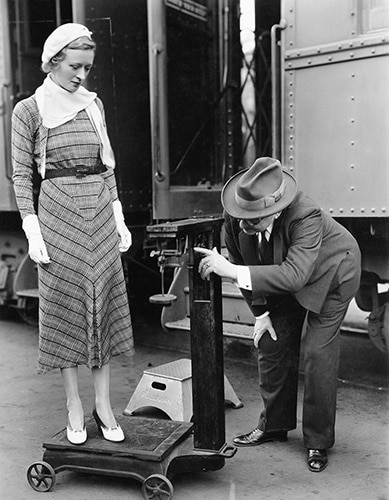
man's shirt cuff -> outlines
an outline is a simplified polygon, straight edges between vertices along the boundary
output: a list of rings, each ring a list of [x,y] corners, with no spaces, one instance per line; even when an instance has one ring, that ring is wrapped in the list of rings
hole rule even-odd
[[[238,287],[247,290],[252,290],[252,285],[250,271],[248,266],[237,265],[237,283]]]

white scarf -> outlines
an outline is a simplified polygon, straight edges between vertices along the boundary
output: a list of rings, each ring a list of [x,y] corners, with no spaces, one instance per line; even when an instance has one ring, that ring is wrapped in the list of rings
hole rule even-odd
[[[103,164],[112,168],[116,167],[113,153],[102,115],[95,101],[97,94],[89,91],[84,87],[80,86],[74,93],[69,92],[54,83],[48,74],[41,86],[36,89],[35,96],[39,112],[42,118],[42,124],[46,129],[51,129],[63,124],[73,119],[81,110],[85,109],[100,139],[100,154]],[[45,136],[41,142],[41,160],[40,173],[43,179],[45,175],[46,155],[47,130]]]

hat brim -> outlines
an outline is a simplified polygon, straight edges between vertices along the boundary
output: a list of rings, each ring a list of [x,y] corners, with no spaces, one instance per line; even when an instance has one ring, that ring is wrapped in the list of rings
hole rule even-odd
[[[296,179],[284,168],[282,170],[285,183],[285,191],[281,198],[274,204],[261,210],[250,211],[242,208],[236,203],[235,196],[235,192],[236,186],[241,176],[250,169],[245,169],[232,176],[227,182],[223,188],[221,195],[221,199],[222,205],[228,214],[239,219],[253,219],[259,217],[263,218],[277,213],[290,205],[296,196],[298,188]]]

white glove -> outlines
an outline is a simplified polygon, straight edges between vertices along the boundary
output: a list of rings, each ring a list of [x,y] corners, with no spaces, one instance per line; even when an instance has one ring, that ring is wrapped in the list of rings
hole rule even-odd
[[[258,347],[259,342],[263,335],[268,331],[271,337],[275,341],[277,340],[277,336],[272,324],[269,314],[270,313],[266,313],[256,318],[254,329],[254,336],[253,338],[255,347]]]
[[[50,259],[47,252],[46,246],[43,239],[41,232],[39,223],[37,215],[31,214],[24,218],[22,223],[22,227],[25,233],[29,243],[29,255],[31,259],[35,262],[39,264],[46,264],[50,263]]]
[[[122,205],[119,200],[115,200],[112,204],[117,231],[120,237],[119,250],[121,252],[126,252],[130,247],[132,243],[132,236],[125,223],[122,209]]]

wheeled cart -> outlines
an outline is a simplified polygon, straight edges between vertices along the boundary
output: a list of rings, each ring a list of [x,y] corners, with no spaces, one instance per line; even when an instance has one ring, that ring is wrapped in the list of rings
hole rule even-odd
[[[43,461],[32,464],[27,471],[28,482],[36,491],[48,491],[54,486],[56,474],[63,470],[69,470],[128,477],[141,481],[144,499],[171,500],[173,493],[172,477],[177,473],[219,470],[224,466],[225,459],[235,456],[236,448],[225,443],[225,425],[224,404],[225,400],[223,354],[221,281],[214,273],[209,281],[202,280],[198,272],[199,257],[193,247],[200,246],[220,249],[220,231],[223,221],[220,217],[177,221],[148,227],[150,236],[156,238],[162,255],[166,246],[161,241],[175,241],[175,257],[185,256],[189,274],[191,337],[191,363],[193,415],[191,422],[126,415],[117,418],[126,436],[125,442],[115,443],[103,440],[92,417],[86,422],[88,441],[76,447],[67,441],[65,428],[43,444],[44,450]]]
[[[126,436],[126,440],[121,443],[114,443],[104,440],[98,432],[94,419],[89,419],[86,424],[88,436],[87,442],[81,446],[73,445],[66,440],[66,428],[42,445],[45,449],[42,460],[31,465],[27,472],[28,482],[35,491],[47,492],[54,486],[57,473],[67,470],[131,478],[141,482],[143,495],[146,500],[153,499],[170,500],[173,495],[172,479],[176,474],[185,472],[214,471],[223,467],[225,458],[233,457],[236,449],[227,445],[219,452],[195,450],[193,443],[193,424],[191,423],[136,416],[123,416],[117,418]]]

